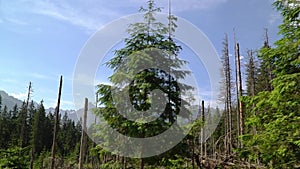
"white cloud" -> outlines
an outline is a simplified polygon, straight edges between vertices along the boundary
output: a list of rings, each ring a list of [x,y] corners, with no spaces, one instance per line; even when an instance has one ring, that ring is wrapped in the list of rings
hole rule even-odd
[[[181,9],[183,12],[183,10],[200,9],[208,9],[214,7],[223,3],[227,2],[227,0],[190,0],[187,2],[188,1],[182,2],[181,0],[179,4],[179,1],[174,1],[178,3],[176,4],[174,4],[176,8]]]
[[[27,93],[23,93],[19,92],[20,93],[11,93],[9,94],[15,98],[19,99],[20,100],[26,99],[27,95]]]
[[[41,79],[49,79],[50,77],[49,76],[37,73],[30,73],[29,75],[34,78]]]
[[[5,7],[8,14],[6,20],[16,24],[23,25],[27,24],[26,20],[20,16],[24,13],[29,13],[47,16],[82,28],[86,29],[88,33],[94,32],[100,28],[103,24],[108,22],[112,20],[131,13],[138,12],[139,6],[146,6],[146,1],[136,0],[124,0],[120,1],[114,0],[103,0],[95,2],[78,0],[70,1],[61,1],[57,0],[49,1],[33,1],[23,0],[25,1],[11,2],[5,2]],[[196,9],[208,9],[223,3],[227,2],[229,0],[190,0],[186,1],[180,0],[172,0],[172,9],[174,13]],[[157,6],[164,8],[163,12],[167,12],[168,2],[167,0],[163,1],[157,1]],[[136,10],[131,11],[133,7]]]
[[[74,105],[74,102],[72,101],[62,100],[61,102],[61,106],[64,107],[72,107],[73,109]]]
[[[80,12],[69,6],[61,7],[49,2],[47,3],[43,2],[45,3],[39,3],[39,7],[35,9],[34,13],[43,15],[47,16],[52,17],[59,20],[65,21],[74,25],[81,27],[83,27],[89,30],[96,30],[101,24],[102,23],[98,23],[91,18],[93,17],[90,17],[85,14]]]
[[[6,21],[14,24],[23,25],[27,24],[27,21],[33,21],[27,17],[22,17],[29,14],[42,15],[56,19],[85,29],[90,32],[96,30],[106,22],[110,20],[113,17],[119,16],[119,13],[106,7],[106,5],[101,2],[93,2],[93,3],[86,1],[61,1],[57,0],[49,1],[33,1],[25,0],[21,1],[14,1],[16,2],[5,1],[2,5],[4,10],[0,12],[3,18],[0,22],[4,22]],[[108,0],[106,4],[110,4]]]
[[[281,20],[281,15],[280,14],[276,12],[276,13],[271,14],[268,21],[270,23],[268,24],[272,24],[271,25],[280,20]]]
[[[22,25],[27,25],[28,23],[24,21],[14,18],[6,18],[5,20],[13,24],[19,25],[24,26]],[[1,20],[0,22],[1,24]]]
[[[12,83],[16,84],[19,82],[17,80],[9,78],[4,78],[6,79],[1,79],[2,82],[7,83]]]
[[[113,85],[110,81],[106,80],[106,81],[99,80],[95,80],[94,83],[95,86],[101,84],[105,85],[109,85],[112,86]]]
[[[68,3],[60,1],[36,1],[32,5],[33,8],[30,9],[32,13],[43,15],[57,19],[86,29],[89,33],[94,31],[100,28],[106,20],[119,15],[119,13],[113,10],[111,10],[97,3],[91,3],[84,1],[79,2],[81,3],[74,3],[72,2]]]
[[[208,9],[214,7],[223,3],[227,2],[229,0],[171,0],[171,4],[172,8],[173,11],[178,12],[186,11],[196,9]],[[165,1],[158,1],[154,2],[156,3],[158,7],[164,7],[164,11],[165,13],[168,7],[168,0],[163,0]],[[145,6],[145,1],[137,0],[129,0],[130,3],[127,3],[128,5],[131,4],[131,7],[133,3],[134,4],[138,7],[141,6]],[[125,0],[124,2],[126,2]],[[138,5],[140,6],[137,6]]]

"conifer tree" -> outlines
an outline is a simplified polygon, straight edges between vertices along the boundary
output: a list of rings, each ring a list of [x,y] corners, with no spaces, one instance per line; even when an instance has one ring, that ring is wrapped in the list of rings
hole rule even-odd
[[[263,59],[269,60],[273,60],[274,70],[273,69],[274,79],[271,81],[272,87],[271,91],[266,91],[258,93],[257,96],[245,98],[247,109],[249,109],[252,115],[247,121],[249,127],[256,127],[258,131],[256,135],[250,134],[243,135],[244,142],[246,146],[244,152],[247,152],[249,158],[253,160],[259,159],[269,168],[298,168],[300,165],[300,135],[299,131],[300,125],[299,121],[300,117],[299,113],[300,107],[300,85],[300,59],[299,61],[300,52],[299,48],[300,44],[300,36],[299,21],[300,5],[297,0],[277,0],[274,4],[283,17],[283,23],[280,27],[280,31],[282,38],[276,42],[274,48],[262,49],[266,55],[263,55]],[[251,107],[255,104],[255,108]]]
[[[156,8],[153,0],[148,0],[148,9],[141,8],[140,11],[144,13],[144,22],[131,24],[128,29],[129,37],[124,40],[125,47],[114,52],[115,56],[111,60],[107,62],[107,66],[115,72],[109,79],[120,94],[128,89],[129,93],[130,101],[134,108],[123,103],[122,111],[126,111],[130,115],[134,115],[141,116],[136,111],[145,111],[149,109],[154,101],[162,103],[165,102],[165,97],[160,97],[151,91],[158,89],[166,94],[168,98],[165,110],[158,110],[163,112],[156,112],[157,119],[148,123],[143,123],[143,121],[130,121],[118,113],[117,109],[118,105],[114,105],[116,101],[112,99],[113,92],[110,86],[102,84],[98,85],[99,103],[106,107],[98,109],[98,113],[102,115],[110,125],[121,133],[131,137],[137,137],[141,138],[154,136],[163,132],[176,121],[181,105],[189,104],[180,98],[180,95],[193,88],[184,84],[180,84],[181,88],[179,90],[179,85],[176,80],[184,78],[190,72],[179,70],[186,62],[178,58],[178,55],[181,50],[180,46],[176,44],[171,35],[174,31],[176,27],[176,18],[172,16],[169,19],[169,27],[157,21],[155,17],[156,13],[161,11],[161,8]],[[163,70],[156,68],[149,68],[145,69],[140,72],[131,71],[138,67],[148,64],[157,67],[166,65],[170,65],[168,70]],[[132,81],[129,83],[125,77],[132,77]],[[145,161],[141,160],[141,169]],[[156,96],[156,100],[150,99]],[[142,114],[142,116],[147,116],[147,114]],[[121,100],[125,97],[119,97]]]

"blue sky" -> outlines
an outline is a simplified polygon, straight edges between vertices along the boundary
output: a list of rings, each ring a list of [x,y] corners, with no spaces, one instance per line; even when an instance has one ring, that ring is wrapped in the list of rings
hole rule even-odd
[[[108,23],[123,16],[138,12],[139,7],[145,4],[146,0],[72,0],[67,1],[55,0],[34,1],[32,0],[16,0],[10,1],[0,0],[0,90],[5,90],[11,95],[22,100],[26,98],[26,91],[30,80],[33,84],[33,95],[32,99],[38,102],[43,99],[46,107],[54,107],[56,103],[59,76],[64,75],[64,81],[61,107],[64,109],[70,109],[74,108],[72,97],[72,81],[73,73],[78,56],[82,48],[91,35],[103,26]],[[280,15],[273,9],[272,4],[273,0],[173,0],[173,13],[178,16],[184,18],[192,23],[205,33],[215,47],[218,53],[221,53],[222,47],[222,41],[225,33],[229,33],[230,47],[230,52],[233,53],[233,29],[235,28],[238,41],[240,42],[242,55],[246,54],[247,49],[257,49],[261,47],[263,43],[264,28],[268,28],[271,41],[272,43],[280,37],[277,34],[280,21]],[[164,7],[163,12],[167,12],[167,0],[157,0],[157,6]]]

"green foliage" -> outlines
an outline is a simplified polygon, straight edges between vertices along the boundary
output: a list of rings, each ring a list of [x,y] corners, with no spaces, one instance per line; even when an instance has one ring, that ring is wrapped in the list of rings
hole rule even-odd
[[[100,165],[100,168],[105,169],[120,168],[122,168],[122,166],[121,162],[117,161],[112,161],[114,160],[110,161]]]
[[[46,168],[50,166],[50,151],[52,144],[52,135],[54,123],[54,117],[50,112],[47,116],[42,102],[36,109],[32,101],[27,111],[25,110],[25,101],[21,110],[15,105],[12,110],[7,110],[5,105],[0,114],[0,168],[29,168],[29,155],[33,148],[34,158],[34,168]],[[80,140],[80,127],[76,126],[74,122],[65,115],[59,130],[59,140],[58,144],[64,146],[58,146],[58,157],[61,153],[67,160],[69,164],[77,163],[79,148],[78,144]],[[29,133],[24,138],[24,144],[25,148],[20,148],[20,138],[22,119],[24,116],[26,117],[24,134]]]
[[[263,48],[261,51],[261,57],[263,61],[272,61],[274,68],[273,72],[274,76],[272,82],[272,89],[269,91],[264,91],[257,94],[257,96],[243,98],[250,116],[247,120],[246,125],[250,128],[255,126],[257,133],[251,133],[247,134],[242,137],[245,148],[244,149],[241,155],[248,156],[251,161],[259,160],[267,166],[271,168],[294,168],[300,165],[300,149],[299,145],[300,135],[299,129],[300,125],[299,121],[300,119],[300,54],[299,49],[300,43],[299,39],[300,35],[299,22],[299,5],[295,0],[285,1],[278,0],[274,4],[283,16],[283,23],[280,27],[281,31],[280,32],[284,37],[275,43],[276,47],[274,48]],[[264,69],[263,64],[260,69]]]
[[[192,168],[192,165],[186,162],[190,160],[185,157],[184,157],[177,155],[176,154],[174,158],[163,158],[162,161],[163,165],[164,163],[165,168],[170,169],[180,169],[185,168],[187,169]],[[190,167],[187,166],[189,165]]]
[[[47,163],[45,162],[50,160],[48,160],[51,155],[51,153],[46,151],[42,151],[38,157],[35,161],[34,163],[34,167],[32,168],[46,168]]]
[[[176,19],[173,15],[169,17],[169,25],[167,26],[157,21],[155,17],[156,13],[160,11],[160,8],[156,8],[153,0],[149,0],[147,9],[141,8],[140,11],[144,13],[144,22],[130,24],[128,31],[129,37],[124,40],[125,47],[114,52],[114,57],[105,64],[114,71],[113,75],[108,78],[113,85],[113,89],[118,91],[118,95],[122,96],[129,93],[130,101],[133,106],[125,104],[118,103],[119,99],[125,99],[122,97],[112,98],[112,86],[102,84],[98,85],[99,103],[102,106],[96,110],[96,114],[104,117],[108,124],[119,132],[128,136],[141,138],[154,136],[163,132],[176,121],[179,111],[182,111],[186,119],[189,115],[189,111],[184,108],[180,109],[181,106],[187,106],[189,103],[180,97],[193,87],[186,85],[177,83],[178,79],[182,79],[191,72],[180,70],[186,61],[182,60],[177,57],[182,48],[174,42],[172,35],[176,27],[175,23]],[[141,116],[140,112],[145,112],[156,103],[160,104],[166,102],[166,106],[160,110],[154,110],[150,116],[154,116],[156,120],[146,123],[139,119],[135,121],[131,121],[119,114],[120,106],[122,111],[126,111],[127,115],[137,116]],[[99,126],[96,128],[101,130],[97,134],[98,136],[105,137],[105,133],[100,133],[104,126]],[[159,90],[167,96],[165,97],[152,91]],[[149,164],[156,161],[150,158],[145,160]],[[99,150],[100,156],[106,155],[106,152]],[[164,70],[159,68],[166,67],[170,71]],[[142,117],[148,117],[148,114],[142,114]],[[106,144],[115,144],[114,140],[110,142]],[[118,165],[118,163],[113,163],[112,165]],[[146,69],[142,67],[148,65]],[[137,70],[142,70],[139,72],[134,72]]]
[[[13,147],[6,150],[0,150],[0,168],[7,169],[27,169],[29,165],[29,158],[28,153],[29,155],[29,149],[27,148],[23,149],[18,147]]]

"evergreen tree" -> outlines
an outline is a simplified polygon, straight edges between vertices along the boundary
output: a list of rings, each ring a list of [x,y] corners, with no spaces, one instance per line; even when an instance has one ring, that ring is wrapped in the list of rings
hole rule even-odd
[[[46,145],[45,144],[46,141],[44,136],[49,133],[45,129],[45,121],[46,123],[45,109],[43,105],[43,101],[42,100],[38,108],[35,115],[34,116],[33,121],[31,142],[32,148],[34,152],[35,155],[39,155]]]
[[[249,50],[248,53],[247,62],[245,66],[246,68],[246,91],[248,96],[255,96],[257,93],[257,87],[258,79],[257,81],[258,75],[258,65],[257,60],[252,50]]]
[[[7,109],[6,105],[5,104],[1,114],[0,119],[0,148],[4,148],[4,149],[8,148],[9,145],[8,145],[11,135],[10,129],[9,127],[10,119]]]
[[[252,116],[249,118],[247,123],[249,127],[255,126],[259,132],[255,135],[251,134],[244,135],[244,142],[246,146],[244,152],[246,152],[251,159],[260,159],[264,164],[270,168],[296,168],[300,166],[300,134],[299,130],[300,126],[299,122],[300,118],[299,112],[300,108],[300,58],[299,60],[300,52],[299,48],[300,44],[300,36],[299,21],[300,5],[297,0],[277,0],[274,4],[281,13],[283,17],[283,23],[280,27],[280,33],[282,34],[282,38],[275,43],[275,48],[262,49],[268,54],[262,57],[274,61],[274,79],[271,81],[273,89],[269,91],[260,92],[257,96],[245,98],[247,108],[251,110]],[[255,108],[251,107],[255,104]]]
[[[14,145],[14,146],[18,145],[18,141],[20,136],[18,120],[18,116],[19,112],[17,104],[15,104],[15,105],[11,111],[10,110],[11,117],[10,121],[10,125],[9,129],[15,132],[11,132],[10,145]]]
[[[119,97],[114,99],[125,99],[121,97],[129,94],[125,91],[129,91],[130,102],[133,106],[125,104],[121,105],[121,111],[126,111],[127,115],[146,117],[150,114],[138,114],[149,109],[154,102],[161,103],[167,102],[164,97],[152,91],[158,89],[167,95],[168,99],[164,112],[155,112],[151,114],[156,120],[146,123],[142,121],[132,121],[125,118],[117,111],[120,107],[112,97],[113,93],[110,86],[102,84],[98,85],[99,103],[106,107],[98,109],[98,114],[104,117],[111,127],[128,136],[141,138],[154,136],[163,132],[176,121],[181,105],[185,106],[189,103],[180,98],[180,94],[183,94],[193,88],[185,84],[178,84],[176,80],[184,78],[190,72],[179,70],[186,62],[177,57],[182,48],[175,43],[171,35],[174,31],[176,27],[175,20],[177,19],[172,16],[169,18],[170,22],[169,27],[157,21],[155,17],[156,12],[160,12],[160,8],[156,8],[153,0],[148,0],[148,9],[141,8],[140,12],[144,12],[144,22],[131,24],[128,30],[129,37],[125,39],[125,47],[115,51],[115,55],[111,60],[107,62],[107,66],[114,70],[114,74],[108,79],[114,84],[114,90],[117,89]],[[150,65],[154,68],[148,68],[138,72],[134,72],[139,66],[143,69],[143,65]],[[163,67],[169,65],[169,72],[154,67]],[[188,117],[188,111],[182,110]],[[130,82],[126,77],[132,78]],[[140,166],[143,167],[143,159]],[[157,98],[153,101],[151,98]],[[182,87],[179,90],[179,85]]]

